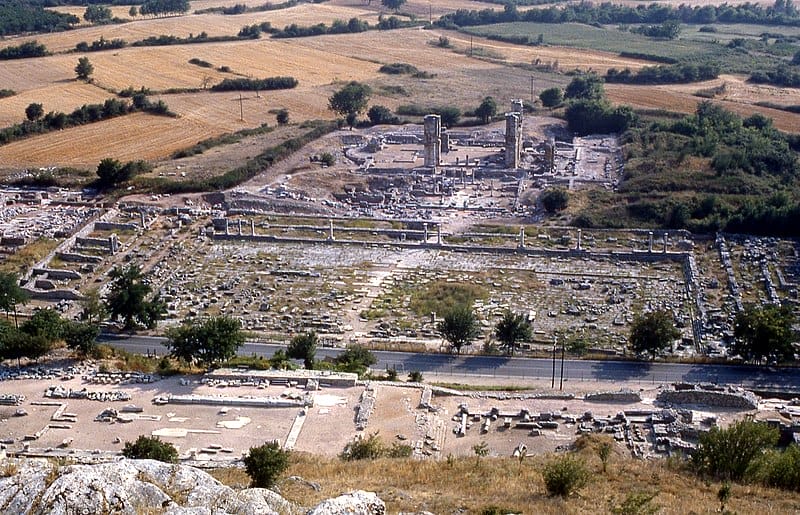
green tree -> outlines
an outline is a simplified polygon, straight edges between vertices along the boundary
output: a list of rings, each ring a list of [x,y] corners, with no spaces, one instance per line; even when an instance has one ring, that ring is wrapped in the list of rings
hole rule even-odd
[[[485,124],[489,123],[496,114],[498,109],[497,104],[494,98],[490,96],[486,96],[482,101],[478,108],[475,111],[475,115]]]
[[[584,486],[588,481],[589,477],[589,473],[583,461],[572,455],[565,455],[550,462],[544,466],[542,473],[547,492],[551,496],[558,496],[565,498]]]
[[[344,351],[334,358],[334,362],[339,370],[363,375],[369,367],[377,363],[377,359],[373,353],[362,345],[354,344],[350,344]]]
[[[381,0],[381,4],[385,7],[393,10],[397,13],[402,5],[406,3],[406,0]]]
[[[736,315],[734,326],[734,335],[735,339],[729,351],[729,355],[739,355],[747,361],[752,361],[757,363],[790,361],[794,359],[795,354],[793,343],[797,336],[792,327],[794,320],[792,309],[788,306],[767,305],[763,306],[750,305]]]
[[[35,360],[44,355],[51,350],[52,344],[48,339],[40,335],[32,335],[19,329],[12,328],[12,330],[2,336],[3,340],[2,354],[5,359],[16,359],[19,367],[21,358],[24,357]]]
[[[257,488],[269,488],[275,485],[278,478],[289,466],[290,451],[282,450],[277,442],[271,442],[257,447],[251,447],[247,455],[243,460],[247,473],[251,479],[251,486]]]
[[[389,124],[395,124],[399,123],[398,117],[394,116],[390,109],[381,105],[372,105],[366,114],[372,125]]]
[[[133,5],[129,10],[129,12],[128,13],[130,17],[135,18],[139,13],[138,9],[136,5]]]
[[[446,127],[452,127],[456,125],[459,121],[462,114],[460,109],[456,107],[452,106],[446,106],[434,109],[434,114],[438,114],[441,118],[442,125]]]
[[[751,463],[767,449],[777,444],[779,437],[779,432],[777,428],[772,428],[766,424],[749,420],[741,420],[735,422],[726,429],[715,427],[700,436],[697,450],[691,455],[691,461],[697,473],[712,476],[719,479],[728,480],[738,480],[742,479]]]
[[[480,332],[474,312],[471,305],[467,304],[459,304],[452,307],[449,311],[445,313],[442,321],[437,325],[437,329],[441,336],[450,344],[451,350],[455,350],[459,354],[464,346],[469,345],[472,340],[479,336]]]
[[[113,320],[123,319],[125,330],[134,330],[141,325],[153,329],[166,311],[166,304],[156,295],[150,300],[147,300],[153,289],[144,280],[139,265],[132,264],[124,268],[114,267],[109,274],[111,280],[109,293],[105,300],[106,307]]]
[[[112,17],[112,11],[107,7],[102,5],[98,5],[89,5],[84,12],[83,18],[90,23],[102,23],[110,21]]]
[[[129,179],[125,174],[125,170],[122,164],[118,160],[111,158],[105,158],[97,165],[96,173],[99,179],[99,184],[103,187],[109,187],[125,181]]]
[[[561,89],[557,87],[554,87],[543,90],[539,95],[540,100],[544,107],[552,108],[560,105],[563,101],[563,94]]]
[[[158,437],[151,437],[140,435],[134,443],[126,442],[122,451],[123,456],[130,459],[150,459],[168,463],[177,463],[178,459],[178,453],[175,447],[170,443],[161,441]]]
[[[108,317],[108,312],[99,293],[99,288],[88,288],[84,293],[83,297],[80,301],[81,309],[79,316],[80,320],[88,323],[97,325]]]
[[[26,118],[30,121],[35,121],[39,119],[44,115],[44,111],[42,103],[32,103],[27,106],[25,110]]]
[[[21,288],[19,284],[19,278],[16,273],[6,272],[0,272],[0,309],[6,312],[7,319],[13,310],[14,315],[15,326],[17,326],[17,305],[27,303],[29,296],[26,291]]]
[[[544,191],[540,194],[539,199],[547,213],[554,213],[566,209],[569,199],[569,193],[564,188],[551,188]]]
[[[99,325],[87,322],[69,321],[64,324],[63,329],[63,337],[67,347],[83,356],[89,356],[97,346],[96,339],[100,332]]]
[[[277,349],[273,354],[268,360],[271,368],[278,370],[284,370],[291,369],[293,365],[285,349]]]
[[[680,336],[680,332],[675,328],[672,314],[664,309],[643,314],[637,314],[632,324],[629,339],[629,345],[632,351],[636,353],[649,352],[654,360],[657,353],[663,350],[670,348],[672,342]]]
[[[277,111],[276,116],[276,122],[280,125],[285,125],[289,123],[289,111],[286,109],[281,109]]]
[[[600,100],[604,98],[604,89],[602,80],[596,73],[588,73],[575,76],[565,89],[563,98],[570,99]]]
[[[74,70],[78,79],[86,81],[89,81],[94,69],[93,65],[89,61],[88,57],[83,56],[78,59],[78,62]]]
[[[168,329],[166,333],[168,340],[166,344],[172,356],[190,362],[195,362],[203,366],[213,365],[230,359],[235,356],[237,351],[245,343],[245,335],[238,319],[224,315],[208,318],[200,323],[194,322],[185,323],[180,326]]]
[[[371,89],[368,85],[352,81],[334,93],[329,99],[329,109],[342,116],[347,117],[349,126],[353,126],[358,114],[364,111],[367,107],[371,93]]]
[[[287,347],[287,352],[288,356],[294,359],[303,359],[305,369],[313,369],[317,347],[318,339],[317,334],[313,331],[294,336]]]
[[[50,307],[45,309],[37,309],[34,313],[28,320],[24,322],[20,328],[21,331],[33,337],[41,338],[51,344],[62,338],[64,322],[59,313]]]
[[[532,340],[532,328],[530,323],[525,315],[506,310],[503,315],[503,318],[496,324],[494,333],[496,338],[500,341],[507,354],[513,355],[514,350],[519,342]]]

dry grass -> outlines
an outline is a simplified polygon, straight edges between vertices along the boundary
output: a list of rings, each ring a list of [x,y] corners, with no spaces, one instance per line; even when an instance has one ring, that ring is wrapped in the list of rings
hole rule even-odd
[[[50,252],[56,248],[59,242],[56,240],[42,238],[17,250],[12,254],[4,258],[0,264],[0,270],[7,272],[14,272],[22,274],[30,267],[45,257]]]
[[[296,453],[286,474],[299,476],[306,480],[321,483],[321,491],[317,492],[299,482],[284,481],[280,484],[281,492],[286,498],[307,506],[348,491],[359,489],[376,492],[386,503],[389,513],[425,510],[437,513],[479,513],[491,505],[519,513],[556,514],[573,513],[609,513],[630,494],[645,493],[657,494],[653,500],[663,514],[714,513],[719,507],[717,496],[720,483],[706,482],[685,471],[678,470],[663,460],[649,462],[623,457],[628,451],[619,446],[609,460],[608,471],[605,475],[591,441],[580,453],[593,474],[589,485],[567,500],[547,497],[540,472],[543,465],[552,459],[552,455],[527,457],[522,463],[515,458],[460,458],[438,461],[424,461],[383,459],[373,461],[349,462]],[[727,507],[736,513],[791,513],[800,509],[800,494],[757,487],[734,485],[732,498]],[[213,475],[221,481],[235,487],[241,487],[249,482],[243,469],[213,471]]]

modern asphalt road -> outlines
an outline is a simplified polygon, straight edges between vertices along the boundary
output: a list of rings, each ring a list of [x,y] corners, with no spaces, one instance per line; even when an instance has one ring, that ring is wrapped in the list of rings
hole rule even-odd
[[[800,368],[770,368],[734,365],[693,364],[598,360],[565,360],[563,377],[565,384],[584,381],[598,381],[618,383],[625,386],[679,382],[698,383],[702,382],[741,386],[755,390],[800,392]],[[403,374],[416,370],[428,375],[473,376],[513,378],[523,385],[526,379],[552,379],[554,363],[549,359],[492,356],[454,355],[447,354],[374,351],[379,362],[372,368],[379,370],[394,368]],[[164,344],[165,338],[141,336],[122,336],[103,334],[99,341],[136,353],[163,355],[169,353]],[[240,348],[238,355],[270,357],[281,345],[247,342]],[[330,348],[318,348],[317,358],[336,356],[342,349]],[[557,388],[560,380],[561,363],[557,359],[555,372]]]

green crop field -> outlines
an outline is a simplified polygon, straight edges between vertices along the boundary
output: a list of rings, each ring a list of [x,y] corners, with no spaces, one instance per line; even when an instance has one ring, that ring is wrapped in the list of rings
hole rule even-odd
[[[513,38],[526,36],[534,40],[542,33],[544,45],[562,46],[591,49],[617,53],[637,54],[642,57],[651,56],[653,60],[670,59],[677,61],[716,61],[725,71],[748,73],[756,64],[755,58],[725,47],[723,39],[719,34],[706,34],[715,37],[722,42],[705,41],[695,37],[699,32],[695,29],[675,40],[657,40],[609,26],[599,27],[576,23],[554,24],[519,22],[477,26],[463,30],[469,33],[486,37],[496,36]],[[759,27],[759,35],[765,26],[748,26],[736,25],[737,29],[746,28],[755,31],[755,27]]]

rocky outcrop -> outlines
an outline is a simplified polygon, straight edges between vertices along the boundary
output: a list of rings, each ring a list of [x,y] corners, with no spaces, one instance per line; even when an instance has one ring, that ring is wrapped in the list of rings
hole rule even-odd
[[[207,515],[241,514],[245,515],[302,515],[306,510],[286,500],[271,490],[255,488],[237,491],[221,484],[204,471],[183,465],[173,465],[151,460],[124,460],[112,463],[59,466],[48,460],[26,459],[22,460],[5,460],[0,469],[6,477],[0,477],[0,513],[53,514],[94,513],[109,513],[128,514],[153,513]],[[319,514],[347,514],[381,515],[385,513],[385,504],[373,493],[358,491],[323,502],[308,513]]]
[[[362,491],[355,491],[348,494],[324,501],[308,512],[308,515],[351,515],[355,514],[364,515],[384,515],[386,512],[385,504],[375,493]]]

